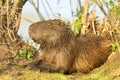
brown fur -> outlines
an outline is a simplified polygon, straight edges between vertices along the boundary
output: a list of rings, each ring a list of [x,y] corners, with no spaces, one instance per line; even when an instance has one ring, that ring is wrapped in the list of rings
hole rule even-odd
[[[36,64],[39,69],[42,70],[48,70],[52,72],[61,72],[65,73],[80,72],[86,73],[95,68],[101,65],[106,61],[108,56],[109,56],[109,49],[108,47],[109,41],[100,36],[95,35],[93,34],[89,34],[81,36],[77,36],[77,38],[73,33],[65,24],[65,23],[59,20],[49,20],[47,21],[43,21],[35,23],[32,24],[29,28],[29,32],[30,38],[31,38],[36,42],[41,44],[41,51],[39,60],[37,64]]]

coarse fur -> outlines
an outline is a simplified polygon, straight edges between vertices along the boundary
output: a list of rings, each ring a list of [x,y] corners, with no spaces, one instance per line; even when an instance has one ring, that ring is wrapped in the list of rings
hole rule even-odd
[[[108,44],[111,42],[100,36],[93,34],[88,34],[76,37],[72,31],[65,25],[65,23],[60,20],[46,20],[48,21],[44,21],[33,23],[29,28],[29,34],[30,38],[34,40],[37,43],[41,44],[41,51],[40,55],[39,60],[35,66],[41,70],[47,70],[51,72],[60,72],[67,73],[78,72],[87,73],[93,69],[103,64],[107,59],[109,55],[110,54]]]
[[[100,36],[93,34],[84,34],[86,35],[82,35],[77,37],[78,43],[77,43],[79,46],[79,54],[75,60],[74,66],[76,70],[76,71],[80,71],[81,72],[86,73],[97,67],[98,67],[103,64],[104,64],[110,54],[110,46],[109,48],[110,41]]]

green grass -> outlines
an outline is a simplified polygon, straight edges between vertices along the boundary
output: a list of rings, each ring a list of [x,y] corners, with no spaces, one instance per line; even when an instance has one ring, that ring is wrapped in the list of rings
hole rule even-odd
[[[52,73],[42,72],[29,70],[25,70],[27,71],[23,72],[23,74],[19,75],[14,75],[16,76],[8,74],[4,74],[4,77],[3,75],[2,80],[13,80],[14,78],[17,80],[72,80],[69,74],[68,76],[66,75],[65,75],[58,73]],[[16,77],[17,78],[15,78],[15,77]]]
[[[33,70],[30,70],[26,68],[23,69],[17,66],[13,66],[15,67],[9,70],[5,71],[4,71],[0,77],[0,80],[120,80],[120,76],[119,76],[115,74],[109,74],[110,71],[114,69],[118,68],[119,65],[117,63],[114,63],[110,64],[110,65],[106,67],[102,66],[92,71],[88,74],[76,73],[74,73],[70,75],[65,75],[61,73],[52,73],[44,72],[40,72],[36,70],[37,71]]]

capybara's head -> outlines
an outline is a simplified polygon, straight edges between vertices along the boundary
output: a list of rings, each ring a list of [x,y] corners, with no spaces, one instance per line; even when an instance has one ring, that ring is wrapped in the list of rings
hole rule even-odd
[[[73,36],[70,34],[73,34],[71,30],[68,28],[64,26],[66,26],[65,23],[60,20],[51,20],[53,21],[49,20],[48,21],[44,21],[33,23],[34,24],[30,25],[29,30],[29,34],[30,38],[32,38],[35,42],[40,43],[44,42],[45,43],[55,43],[55,42],[60,40],[61,39],[66,37],[64,36]]]

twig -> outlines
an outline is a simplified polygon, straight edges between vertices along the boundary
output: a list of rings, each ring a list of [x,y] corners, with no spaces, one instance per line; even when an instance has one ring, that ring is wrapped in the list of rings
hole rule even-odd
[[[107,14],[103,7],[103,6],[100,0],[97,0],[97,3],[99,7],[105,16],[107,16]]]
[[[83,25],[81,29],[81,34],[85,34],[87,27],[88,29],[88,24],[90,23],[87,22],[88,12],[88,6],[89,8],[88,4],[88,0],[85,0],[84,3],[84,12],[82,16],[82,21]]]
[[[39,11],[39,0],[37,0],[37,8]]]
[[[81,7],[81,0],[78,0],[78,3],[80,9]]]
[[[0,47],[0,52],[1,50],[5,51],[5,50],[9,52],[14,53],[14,51],[7,49],[9,48],[3,48],[5,49],[1,48]]]
[[[94,21],[92,21],[92,23],[93,33],[96,34],[95,25],[94,26]]]
[[[26,18],[22,18],[24,19],[30,23],[32,23],[34,22]]]
[[[21,19],[21,16],[22,12],[20,11],[18,15],[18,17],[16,23],[16,28],[15,32],[17,32],[18,31]]]
[[[46,2],[48,6],[48,7],[50,10],[54,18],[55,16],[55,15],[48,1],[46,0]]]
[[[74,22],[73,12],[72,5],[72,1],[70,0],[70,9],[72,16],[71,14],[72,18],[72,25],[73,25],[75,21]],[[74,30],[74,26],[72,26],[73,31]]]
[[[48,18],[49,18],[49,15],[46,7],[43,1],[44,0],[41,0],[46,13]]]
[[[33,0],[29,0],[31,4],[34,8],[37,13],[37,14],[40,19],[41,20],[45,20],[45,19],[42,15],[38,9],[37,7],[36,9],[35,2],[34,4]]]

